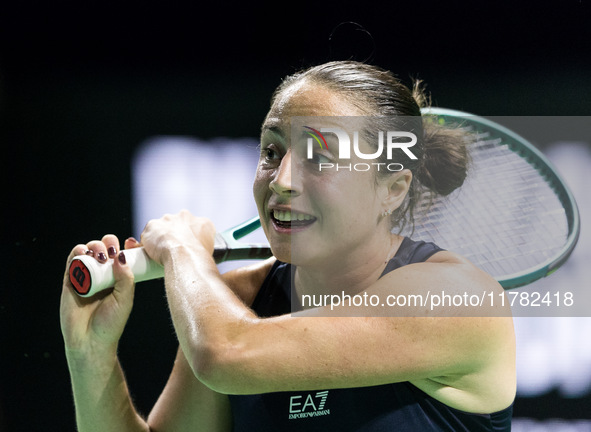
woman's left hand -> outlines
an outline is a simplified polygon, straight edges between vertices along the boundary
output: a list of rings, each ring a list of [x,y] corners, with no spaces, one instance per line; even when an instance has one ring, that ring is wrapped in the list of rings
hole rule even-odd
[[[174,215],[168,214],[159,219],[151,220],[145,227],[141,237],[141,243],[149,256],[160,264],[164,264],[168,251],[181,246],[197,249],[204,249],[211,257],[214,249],[214,242],[216,230],[213,224],[209,219],[193,216],[188,210],[184,210],[179,213]]]

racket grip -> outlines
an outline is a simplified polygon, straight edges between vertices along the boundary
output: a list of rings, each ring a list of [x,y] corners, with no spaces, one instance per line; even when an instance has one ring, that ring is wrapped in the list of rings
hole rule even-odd
[[[109,259],[106,263],[101,263],[91,256],[82,255],[74,257],[69,268],[69,279],[76,293],[83,297],[90,297],[101,291],[113,287],[115,282],[113,271],[113,259]],[[124,250],[126,261],[134,274],[135,282],[139,282],[159,278],[164,276],[164,267],[160,265],[148,257],[143,247]]]

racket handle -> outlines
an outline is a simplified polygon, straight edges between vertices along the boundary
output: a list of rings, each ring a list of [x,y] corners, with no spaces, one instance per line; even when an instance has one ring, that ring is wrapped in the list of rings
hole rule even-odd
[[[90,297],[101,291],[114,286],[115,281],[113,273],[113,259],[109,259],[106,263],[99,263],[94,257],[83,255],[79,255],[74,258],[71,263],[69,269],[69,278],[72,285],[77,294],[83,297]],[[135,282],[139,282],[164,277],[164,268],[149,257],[142,246],[137,248],[124,250],[126,261],[134,274]]]

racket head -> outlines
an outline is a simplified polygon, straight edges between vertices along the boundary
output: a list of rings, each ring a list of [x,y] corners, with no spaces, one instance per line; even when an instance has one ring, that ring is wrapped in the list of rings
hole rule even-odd
[[[576,245],[580,230],[579,212],[573,195],[560,175],[547,158],[527,140],[505,127],[489,119],[459,111],[441,108],[423,109],[424,120],[437,122],[440,126],[464,128],[476,135],[476,139],[468,145],[471,164],[465,184],[449,196],[431,199],[426,196],[418,203],[414,227],[401,232],[416,240],[431,241],[446,249],[459,253],[496,278],[505,289],[520,287],[551,274],[567,260]]]

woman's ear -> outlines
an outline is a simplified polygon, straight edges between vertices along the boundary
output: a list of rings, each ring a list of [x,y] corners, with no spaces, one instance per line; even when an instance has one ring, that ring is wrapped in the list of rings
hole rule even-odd
[[[388,188],[387,194],[383,201],[384,210],[390,213],[395,210],[401,205],[409,190],[412,179],[412,171],[405,169],[388,178],[383,180]]]

